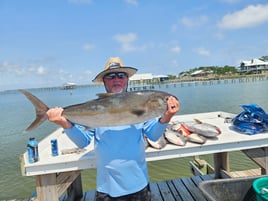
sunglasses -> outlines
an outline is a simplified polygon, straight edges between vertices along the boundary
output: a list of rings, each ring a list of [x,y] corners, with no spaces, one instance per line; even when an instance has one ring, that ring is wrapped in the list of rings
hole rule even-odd
[[[104,76],[104,79],[111,79],[109,80],[115,79],[116,75],[119,79],[122,79],[128,77],[127,73],[123,72],[118,72],[116,73],[109,73]]]

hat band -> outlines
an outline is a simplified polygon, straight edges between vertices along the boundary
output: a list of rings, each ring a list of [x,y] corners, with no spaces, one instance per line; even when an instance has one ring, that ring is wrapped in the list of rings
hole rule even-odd
[[[120,67],[120,63],[115,62],[111,62],[109,65],[109,68],[113,68],[111,69],[115,68],[119,68]]]

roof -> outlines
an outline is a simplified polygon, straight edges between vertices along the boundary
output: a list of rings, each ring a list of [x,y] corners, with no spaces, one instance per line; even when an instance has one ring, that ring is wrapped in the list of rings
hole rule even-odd
[[[254,59],[247,61],[243,61],[240,63],[245,65],[243,66],[248,66],[263,65],[268,65],[268,62],[263,61],[259,59]]]
[[[132,81],[135,80],[149,80],[153,79],[153,75],[150,73],[146,73],[144,74],[135,74],[131,77],[128,79]]]

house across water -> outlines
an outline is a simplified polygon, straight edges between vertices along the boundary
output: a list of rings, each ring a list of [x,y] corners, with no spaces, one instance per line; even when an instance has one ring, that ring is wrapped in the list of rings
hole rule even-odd
[[[268,73],[268,63],[267,61],[263,61],[259,59],[251,59],[253,60],[246,61],[242,61],[240,65],[240,73],[245,74],[257,74]]]

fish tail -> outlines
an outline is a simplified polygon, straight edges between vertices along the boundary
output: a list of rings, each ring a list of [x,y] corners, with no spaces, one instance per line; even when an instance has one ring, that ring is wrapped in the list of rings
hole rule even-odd
[[[33,95],[29,92],[21,89],[22,90],[18,90],[22,93],[31,101],[35,108],[36,113],[36,117],[34,121],[25,129],[25,132],[28,132],[36,128],[45,121],[47,120],[47,115],[46,113],[49,109],[46,104],[45,104],[39,99]]]

